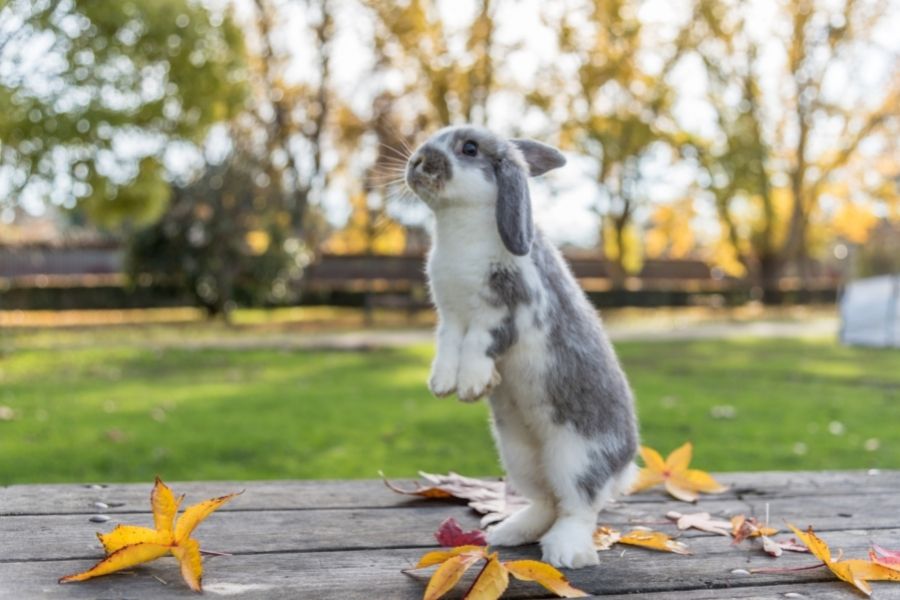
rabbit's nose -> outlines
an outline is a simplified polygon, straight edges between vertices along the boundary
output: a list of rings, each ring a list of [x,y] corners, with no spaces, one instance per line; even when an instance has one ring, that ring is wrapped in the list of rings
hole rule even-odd
[[[411,163],[413,170],[419,170],[419,169],[422,165],[424,161],[422,156],[420,155],[411,160]]]

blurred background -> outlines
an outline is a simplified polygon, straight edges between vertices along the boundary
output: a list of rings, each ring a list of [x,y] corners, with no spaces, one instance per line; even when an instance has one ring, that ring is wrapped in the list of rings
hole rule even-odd
[[[361,477],[414,475],[417,470],[500,473],[486,424],[487,408],[431,398],[426,387],[434,318],[422,274],[431,217],[401,182],[404,160],[421,140],[445,124],[476,123],[505,135],[535,137],[563,149],[568,165],[532,183],[536,221],[565,252],[578,279],[603,316],[638,395],[644,442],[665,452],[690,438],[703,468],[743,470],[900,467],[900,108],[900,4],[886,0],[564,0],[406,0],[0,0],[0,483],[104,480]]]

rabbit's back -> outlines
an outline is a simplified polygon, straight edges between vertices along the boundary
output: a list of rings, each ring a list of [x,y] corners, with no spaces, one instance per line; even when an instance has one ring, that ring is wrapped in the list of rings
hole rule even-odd
[[[595,310],[582,291],[558,250],[538,231],[529,257],[530,267],[523,270],[521,281],[515,285],[507,284],[506,288],[524,288],[526,293],[517,294],[518,305],[513,308],[514,322],[514,342],[498,365],[502,378],[500,393],[507,382],[516,388],[517,402],[540,408],[541,417],[550,418],[555,425],[569,426],[586,439],[604,439],[604,453],[614,473],[632,461],[637,448],[637,429],[632,394],[622,369]]]

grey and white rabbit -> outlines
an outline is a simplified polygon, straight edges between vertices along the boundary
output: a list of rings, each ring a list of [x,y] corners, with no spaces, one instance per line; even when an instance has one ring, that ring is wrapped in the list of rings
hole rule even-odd
[[[488,532],[491,545],[512,546],[540,541],[544,560],[558,567],[581,567],[598,563],[592,539],[599,511],[612,496],[627,490],[636,471],[633,461],[639,441],[632,392],[598,317],[558,251],[533,224],[527,178],[561,166],[566,162],[560,151],[537,141],[501,138],[484,129],[467,126],[444,128],[411,154],[406,167],[406,183],[434,211],[435,227],[427,268],[431,293],[438,311],[437,350],[428,386],[437,397],[455,393],[464,402],[489,396],[494,435],[511,486],[530,500],[530,505]]]

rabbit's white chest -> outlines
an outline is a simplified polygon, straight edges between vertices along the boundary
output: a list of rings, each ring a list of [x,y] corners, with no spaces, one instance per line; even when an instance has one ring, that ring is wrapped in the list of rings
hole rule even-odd
[[[439,310],[443,312],[451,311],[462,317],[467,317],[482,307],[491,264],[502,259],[504,253],[496,228],[492,211],[478,210],[470,207],[469,210],[453,210],[443,211],[437,216],[432,248],[429,257],[427,268],[432,294]]]

